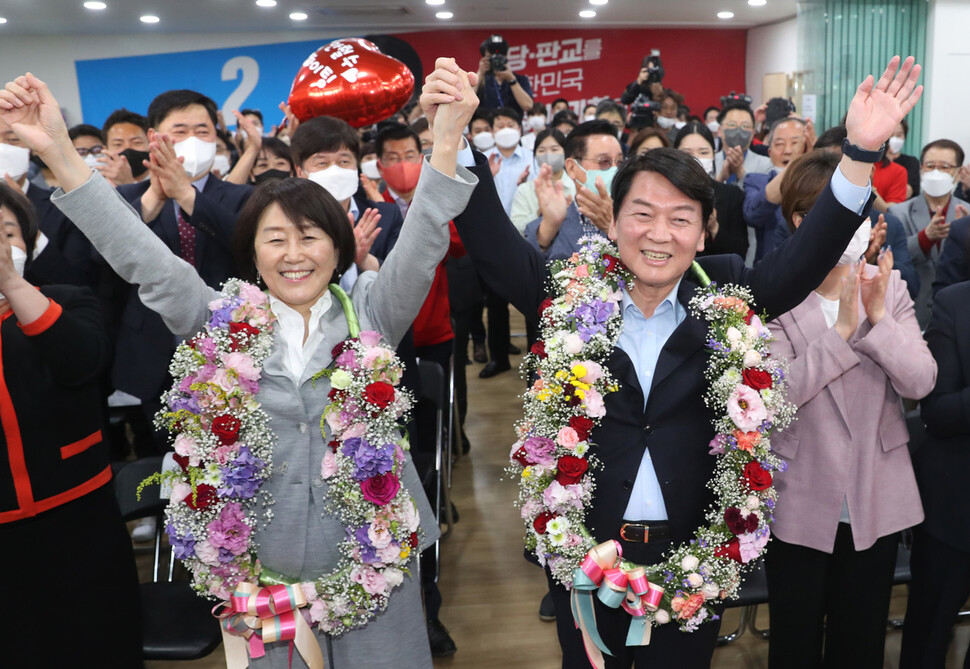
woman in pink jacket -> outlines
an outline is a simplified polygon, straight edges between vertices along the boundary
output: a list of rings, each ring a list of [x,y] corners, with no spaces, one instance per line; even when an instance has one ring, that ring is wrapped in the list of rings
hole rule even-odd
[[[883,668],[885,633],[899,532],[923,521],[923,512],[907,445],[909,438],[902,411],[901,397],[920,399],[932,390],[938,369],[922,337],[906,284],[892,268],[892,250],[881,252],[876,267],[859,261],[870,245],[870,226],[865,220],[835,268],[802,304],[768,324],[775,338],[772,353],[789,361],[790,399],[799,409],[793,426],[773,438],[773,449],[788,462],[787,472],[777,477],[778,501],[775,510],[774,538],[766,562],[770,599],[771,628],[769,666],[774,668],[823,667]],[[816,150],[789,166],[782,187],[782,211],[793,231],[832,177],[840,156]]]

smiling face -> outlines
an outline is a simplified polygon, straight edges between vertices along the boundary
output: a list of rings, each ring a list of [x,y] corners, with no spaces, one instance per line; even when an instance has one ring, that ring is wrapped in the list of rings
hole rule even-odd
[[[697,252],[702,251],[704,246],[701,203],[686,196],[667,179],[656,172],[643,171],[636,174],[609,230],[609,238],[617,242],[622,261],[635,277],[631,292],[636,302],[638,293],[646,299],[659,301],[665,297],[691,265]]]
[[[256,232],[254,245],[256,269],[262,277],[270,293],[292,308],[305,316],[309,314],[311,308],[327,289],[336,268],[337,258],[333,241],[322,229],[310,224],[302,230],[284,214],[280,207],[274,203],[265,209],[260,218]]]

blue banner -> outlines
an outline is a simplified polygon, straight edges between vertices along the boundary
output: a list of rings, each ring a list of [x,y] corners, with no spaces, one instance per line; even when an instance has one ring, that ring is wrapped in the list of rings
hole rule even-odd
[[[266,132],[284,118],[277,105],[286,100],[292,83],[305,59],[332,39],[319,40],[138,56],[75,61],[84,122],[100,127],[109,114],[122,107],[146,115],[149,103],[159,93],[173,89],[191,89],[211,97],[224,112],[225,123],[235,127],[235,118],[228,110],[247,108],[259,109],[263,113]]]

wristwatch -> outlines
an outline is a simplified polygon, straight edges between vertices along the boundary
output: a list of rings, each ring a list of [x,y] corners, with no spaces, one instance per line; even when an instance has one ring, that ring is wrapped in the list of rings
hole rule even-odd
[[[847,137],[842,144],[842,154],[852,159],[860,162],[873,163],[879,162],[886,147],[885,143],[877,150],[866,150],[856,145],[849,142]]]
[[[510,83],[510,86],[513,86],[518,84],[519,83],[517,79],[513,75],[513,79]]]

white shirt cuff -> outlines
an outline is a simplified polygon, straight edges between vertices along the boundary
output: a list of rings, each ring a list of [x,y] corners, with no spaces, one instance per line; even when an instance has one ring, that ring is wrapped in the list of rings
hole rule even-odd
[[[462,138],[463,147],[458,150],[457,157],[457,163],[464,167],[475,167],[475,161],[474,154],[469,144],[463,136]]]
[[[870,196],[871,192],[871,182],[864,187],[853,184],[845,177],[839,165],[834,173],[831,180],[832,191],[838,202],[848,209],[856,213],[861,215]]]

